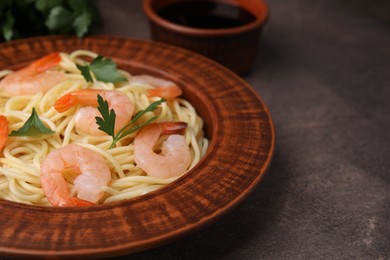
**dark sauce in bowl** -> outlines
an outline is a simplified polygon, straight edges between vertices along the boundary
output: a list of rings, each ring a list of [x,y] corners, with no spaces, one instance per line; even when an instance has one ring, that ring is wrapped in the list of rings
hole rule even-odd
[[[242,26],[256,20],[256,17],[251,13],[237,6],[218,2],[200,1],[190,1],[186,2],[175,3],[162,8],[158,12],[159,16],[173,23],[188,27],[210,29],[223,29]]]

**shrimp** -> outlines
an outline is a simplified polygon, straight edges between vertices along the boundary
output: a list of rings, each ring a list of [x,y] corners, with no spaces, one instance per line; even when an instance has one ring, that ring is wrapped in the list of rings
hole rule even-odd
[[[41,182],[44,193],[49,201],[54,206],[62,207],[85,206],[93,205],[105,194],[101,191],[101,187],[107,185],[111,180],[111,173],[104,159],[100,154],[75,144],[71,144],[50,152],[41,165]],[[66,180],[63,175],[64,173],[78,175],[74,180],[74,188],[78,197],[72,197],[68,189]]]
[[[65,80],[65,73],[58,71],[49,71],[49,69],[57,65],[61,60],[61,56],[57,53],[53,53],[42,58],[21,69],[10,74],[0,81],[0,88],[10,95],[12,96],[21,95],[31,95],[41,92],[45,93],[51,88],[64,80]]]
[[[98,129],[95,118],[97,116],[101,116],[99,111],[93,106],[97,106],[97,95],[101,95],[103,99],[107,101],[109,105],[109,108],[114,110],[116,115],[115,132],[117,132],[129,122],[134,111],[134,106],[128,96],[120,91],[112,90],[84,89],[71,92],[63,96],[56,101],[54,107],[59,112],[64,112],[77,104],[88,106],[79,109],[76,115],[75,122],[75,128],[88,134],[97,136],[106,134],[104,132]]]
[[[149,89],[148,91],[148,95],[151,96],[156,96],[164,98],[170,100],[168,99],[173,99],[181,95],[182,91],[174,82],[160,78],[151,76],[149,75],[138,75],[132,77],[129,82],[131,86],[131,84],[146,84],[151,86],[155,88],[153,89]]]
[[[159,123],[147,125],[139,131],[134,140],[134,159],[138,166],[148,174],[149,176],[157,178],[168,178],[178,176],[184,173],[189,167],[191,160],[191,155],[189,147],[184,136],[176,134],[184,131],[187,126],[187,124],[183,122],[165,122],[163,123]],[[164,134],[170,135],[161,147],[162,152],[161,154],[157,154],[152,150],[159,137]]]
[[[2,151],[4,147],[8,137],[8,133],[9,131],[7,118],[4,116],[0,115],[0,151]]]

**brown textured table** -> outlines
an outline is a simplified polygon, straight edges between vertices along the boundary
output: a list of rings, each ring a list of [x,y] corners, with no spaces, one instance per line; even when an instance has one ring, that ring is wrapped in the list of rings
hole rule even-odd
[[[390,28],[380,20],[366,15],[379,13],[378,18],[386,18],[386,1],[371,1],[370,12],[361,12],[363,1],[342,0],[316,1],[303,0],[281,1],[269,0],[270,18],[263,35],[263,41],[255,68],[244,77],[260,94],[270,110],[276,129],[276,147],[274,159],[268,174],[247,200],[237,209],[217,223],[186,238],[165,246],[131,256],[132,259],[388,259],[390,255],[390,44]],[[98,32],[149,39],[147,20],[142,11],[141,1],[116,1],[99,1],[103,16],[103,26]]]

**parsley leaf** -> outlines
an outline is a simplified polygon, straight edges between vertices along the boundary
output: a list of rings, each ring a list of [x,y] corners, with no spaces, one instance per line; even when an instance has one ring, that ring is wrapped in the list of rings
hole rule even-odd
[[[109,135],[113,136],[115,135],[114,131],[116,115],[114,110],[113,109],[109,110],[108,102],[103,99],[102,96],[98,95],[98,101],[99,107],[98,105],[98,110],[102,116],[102,118],[100,117],[96,117],[96,122],[99,126],[98,130],[99,129]]]
[[[51,10],[45,24],[50,30],[54,31],[58,31],[62,33],[66,33],[71,31],[72,29],[72,20],[71,12],[62,6],[57,6],[52,9]]]
[[[40,11],[44,13],[49,13],[51,9],[52,9],[57,6],[60,6],[62,2],[62,0],[36,0],[35,3],[35,8]]]
[[[93,82],[91,74],[92,73],[98,81],[107,82],[126,82],[127,78],[118,70],[117,71],[117,66],[115,62],[108,58],[104,58],[103,56],[99,55],[92,61],[90,65],[82,66],[77,64],[77,67],[81,72],[87,82]]]
[[[115,119],[116,115],[113,109],[109,110],[108,102],[103,99],[99,94],[98,96],[98,109],[102,117],[95,116],[96,122],[99,126],[99,129],[104,132],[111,136],[112,136],[113,140],[109,148],[113,148],[118,141],[128,135],[135,132],[141,128],[149,124],[153,121],[157,119],[157,116],[155,116],[143,123],[138,125],[132,126],[140,117],[148,112],[154,111],[160,104],[166,101],[165,99],[161,99],[152,103],[145,109],[138,112],[134,118],[129,123],[119,130],[117,134],[114,133],[115,123]]]
[[[8,41],[19,38],[62,33],[74,33],[79,37],[83,37],[95,23],[95,26],[100,19],[96,1],[92,0],[0,0],[0,41]]]
[[[87,10],[83,10],[80,14],[76,16],[74,20],[72,25],[75,30],[77,36],[80,38],[88,32],[88,29],[92,22],[92,15]]]
[[[69,0],[69,4],[74,11],[75,13],[75,18],[73,22],[73,28],[74,28],[77,35],[77,36],[81,37],[88,32],[88,28],[89,28],[93,21],[93,12],[92,8],[88,5],[88,1],[73,0]]]
[[[55,132],[46,127],[39,118],[35,110],[35,108],[32,109],[32,113],[31,115],[25,123],[20,129],[16,131],[12,131],[9,135],[10,136],[34,136],[48,134],[54,134]]]
[[[2,26],[2,32],[5,39],[5,40],[9,41],[12,39],[13,35],[13,29],[12,31],[14,24],[14,18],[9,10],[5,15],[5,21],[3,25]]]
[[[84,66],[78,65],[77,63],[77,67],[81,72],[81,73],[88,83],[89,82],[93,82],[93,79],[90,73],[90,67],[88,65]]]

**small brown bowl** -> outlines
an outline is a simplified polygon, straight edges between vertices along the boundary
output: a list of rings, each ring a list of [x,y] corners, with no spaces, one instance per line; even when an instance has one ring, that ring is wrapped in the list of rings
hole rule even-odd
[[[152,39],[158,41],[184,48],[191,50],[208,57],[220,63],[235,72],[239,74],[246,72],[252,67],[256,57],[260,40],[261,32],[268,17],[268,8],[266,4],[263,0],[197,0],[197,2],[220,3],[238,7],[245,10],[255,17],[251,22],[235,27],[211,29],[205,28],[191,27],[172,22],[160,16],[159,12],[163,9],[176,4],[181,4],[185,2],[194,2],[194,0],[144,0],[144,10],[149,20]]]

